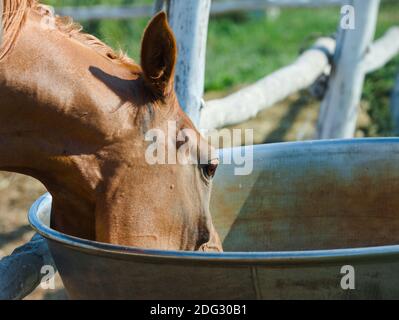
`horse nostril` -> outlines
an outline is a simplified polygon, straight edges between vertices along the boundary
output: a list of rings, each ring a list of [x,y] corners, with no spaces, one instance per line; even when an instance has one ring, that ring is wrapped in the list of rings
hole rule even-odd
[[[210,241],[210,232],[208,228],[206,227],[200,227],[199,231],[198,238],[195,250],[200,250],[204,245]]]

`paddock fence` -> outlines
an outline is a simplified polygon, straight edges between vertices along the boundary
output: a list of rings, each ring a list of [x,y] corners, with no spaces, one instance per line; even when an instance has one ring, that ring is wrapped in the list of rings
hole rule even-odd
[[[327,89],[323,97],[315,138],[348,138],[354,135],[362,89],[365,75],[379,69],[399,54],[399,27],[392,27],[379,39],[374,42],[374,37],[380,0],[235,0],[231,1],[191,0],[184,1],[176,0],[156,0],[153,5],[110,6],[72,7],[56,8],[57,13],[74,17],[76,20],[127,19],[151,16],[156,11],[163,9],[168,10],[170,22],[176,34],[181,54],[178,60],[176,89],[182,106],[196,124],[203,130],[212,129],[241,123],[255,116],[261,111],[271,107],[296,92],[316,86],[319,78],[328,77]],[[341,14],[350,14],[349,6],[354,9],[355,29],[344,29],[338,26],[337,41],[331,38],[321,38],[289,65],[224,98],[209,101],[204,104],[202,101],[205,71],[206,37],[209,17],[240,12],[266,10],[273,8],[300,7],[318,8],[328,6],[342,8]],[[392,105],[393,116],[397,113],[395,105],[397,100],[393,92]],[[394,122],[399,126],[399,119]]]
[[[120,20],[121,19],[130,19],[148,17],[152,15],[156,8],[160,8],[158,3],[164,1],[155,1],[154,5],[137,5],[121,6],[99,5],[84,7],[68,7],[56,8],[56,12],[61,15],[70,16],[77,20],[86,21],[92,21],[106,19]],[[213,1],[211,5],[210,16],[217,16],[241,12],[265,10],[275,7],[281,8],[288,7],[305,7],[314,8],[330,6],[338,6],[342,4],[342,0],[237,0],[231,1]]]

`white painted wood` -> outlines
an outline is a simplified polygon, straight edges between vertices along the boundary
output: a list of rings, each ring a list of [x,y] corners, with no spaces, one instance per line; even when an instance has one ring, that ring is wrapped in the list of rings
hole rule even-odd
[[[364,60],[364,68],[367,74],[375,71],[381,68],[393,58],[399,54],[399,27],[396,26],[389,29],[385,34],[385,35],[373,43]]]
[[[226,1],[213,1],[211,9],[211,15],[220,15],[238,12],[249,11],[265,10],[270,8],[293,7],[311,7],[315,8],[317,7],[338,6],[342,4],[344,0],[230,0]]]
[[[148,17],[152,16],[154,9],[153,5],[145,5],[137,6],[139,5],[129,6],[120,6],[98,5],[83,7],[70,7],[56,8],[56,13],[62,16],[68,16],[72,17],[76,20],[83,21],[89,21],[107,19],[117,20],[122,19],[130,19]]]
[[[392,93],[391,102],[391,111],[393,124],[394,134],[399,137],[399,73],[397,74],[395,85]]]
[[[164,0],[155,0],[154,3],[153,9],[153,13],[155,14],[165,9],[166,3],[166,1]]]
[[[128,19],[133,18],[148,17],[152,15],[155,6],[147,5],[139,6],[135,5],[131,6],[120,6],[98,5],[93,6],[83,7],[66,7],[56,8],[56,12],[61,15],[70,16],[77,20],[123,19]],[[214,1],[211,6],[211,10],[210,14],[215,16],[238,12],[249,11],[264,10],[272,7],[313,7],[336,6],[342,4],[343,0],[237,0],[229,1],[225,2],[220,2]],[[202,0],[197,2],[202,2]]]
[[[305,70],[306,66],[297,68],[298,63],[302,65],[304,60],[300,57],[294,64],[283,69],[286,76],[284,88],[266,87],[272,83],[276,73],[279,74],[281,70],[277,71],[252,85],[241,90],[227,97],[215,100],[208,101],[205,107],[202,111],[201,120],[201,128],[207,129],[240,123],[256,115],[258,111],[265,109],[284,99],[289,95],[299,90],[307,88],[310,80],[295,86],[290,82],[305,79],[300,77],[296,70],[300,70],[309,75],[311,79],[316,79],[323,74],[329,75],[331,68],[328,67],[328,62],[325,56],[318,55],[313,58],[307,50],[306,55],[310,57],[304,61],[313,61],[315,65],[312,65],[308,71]],[[364,69],[365,73],[370,73],[382,67],[399,53],[399,27],[396,26],[391,28],[379,39],[372,44],[364,60]],[[335,41],[331,39],[320,47],[325,46],[326,51],[332,56],[335,46]],[[230,106],[235,110],[235,114],[231,114]],[[325,67],[320,67],[321,60]],[[321,46],[316,44],[316,48]],[[257,98],[253,98],[254,93]]]
[[[320,38],[315,45],[303,53],[294,63],[271,74],[249,86],[224,98],[208,101],[204,109],[202,108],[200,126],[201,129],[213,129],[242,122],[255,116],[258,112],[271,106],[298,91],[306,88],[313,84],[319,76],[329,68],[329,55],[333,55],[335,48],[335,41],[330,38]]]
[[[23,298],[30,293],[40,284],[42,277],[41,270],[44,265],[48,265],[53,267],[55,272],[56,269],[48,248],[46,240],[39,235],[35,235],[30,242],[16,249],[11,255],[0,260],[0,300],[22,299]]]
[[[199,124],[200,113],[200,109],[202,105],[202,99],[204,91],[206,48],[208,25],[211,0],[187,0],[183,1],[179,0],[170,0],[168,6],[169,21],[177,39],[179,56],[176,71],[175,86],[179,101],[183,109],[195,124]]]
[[[355,16],[356,20],[354,29],[340,29],[337,44],[337,48],[334,59],[334,67],[331,75],[328,89],[325,98],[322,103],[318,123],[317,134],[317,138],[321,139],[340,138],[350,138],[354,136],[359,106],[365,75],[365,70],[363,60],[374,37],[380,0],[353,0],[348,2],[355,7]]]

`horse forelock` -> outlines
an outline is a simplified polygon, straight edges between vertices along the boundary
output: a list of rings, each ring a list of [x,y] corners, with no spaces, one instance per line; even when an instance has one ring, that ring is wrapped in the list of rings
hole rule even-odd
[[[72,38],[89,47],[96,51],[98,53],[115,61],[126,65],[134,69],[137,67],[137,64],[122,51],[116,52],[111,48],[95,36],[82,32],[82,26],[69,17],[61,17],[54,14],[50,7],[40,3],[36,0],[3,0],[4,3],[2,16],[3,36],[3,40],[0,49],[0,61],[4,58],[11,49],[25,20],[27,11],[29,10],[33,10],[40,15],[52,19],[54,22],[54,27],[63,33],[68,35]]]

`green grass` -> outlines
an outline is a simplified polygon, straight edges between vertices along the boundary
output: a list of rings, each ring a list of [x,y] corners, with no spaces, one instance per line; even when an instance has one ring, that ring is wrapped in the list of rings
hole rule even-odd
[[[372,121],[371,125],[366,128],[362,128],[366,135],[367,136],[393,136],[393,124],[390,109],[390,99],[396,76],[399,74],[399,55],[383,68],[367,76],[366,79],[363,91],[363,99],[367,101],[369,105],[369,107],[367,111]],[[391,25],[399,25],[399,2],[393,2],[383,6],[379,16],[378,29],[377,27],[376,37],[380,37]]]
[[[320,9],[284,9],[275,20],[263,12],[243,14],[238,14],[225,17],[211,19],[209,26],[205,90],[210,91],[228,91],[236,87],[251,83],[272,72],[294,61],[301,49],[309,47],[317,37],[332,35],[336,32],[340,16],[339,8],[322,8]],[[367,77],[364,90],[364,99],[368,101],[371,106],[369,112],[373,123],[370,128],[363,128],[368,135],[389,135],[391,131],[391,124],[389,110],[389,97],[399,65],[399,57],[384,68]],[[148,19],[139,19],[122,21],[103,21],[84,23],[85,30],[96,35],[115,48],[121,48],[138,61],[141,36]],[[399,2],[395,0],[384,0],[381,8],[376,36],[380,36],[391,26],[399,23]],[[77,5],[110,4],[135,4],[152,3],[152,0],[64,0],[48,0],[47,3],[60,6]]]
[[[282,10],[280,17],[272,19],[265,15],[243,15],[239,17],[229,17],[212,20],[209,26],[209,31],[207,55],[206,90],[223,90],[233,86],[251,83],[269,73],[292,62],[298,56],[300,49],[309,46],[314,39],[321,35],[332,35],[338,22],[336,10],[318,10],[316,15],[313,11],[298,9]]]
[[[372,124],[366,128],[362,128],[366,135],[367,136],[393,136],[393,126],[390,108],[390,100],[395,78],[399,71],[399,57],[397,57],[383,68],[367,76],[364,86],[363,93],[363,99],[368,102],[369,107],[367,111],[372,120]]]

